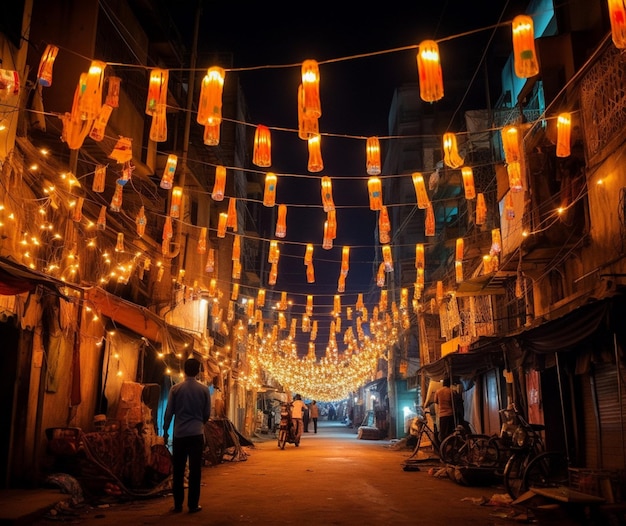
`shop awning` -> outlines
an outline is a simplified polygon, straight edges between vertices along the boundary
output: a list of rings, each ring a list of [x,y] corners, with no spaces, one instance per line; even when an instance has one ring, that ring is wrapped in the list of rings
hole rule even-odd
[[[26,292],[32,292],[40,285],[48,289],[58,296],[65,297],[59,289],[68,286],[64,282],[57,280],[37,271],[32,270],[25,266],[4,257],[0,257],[0,294],[5,295],[14,295]]]

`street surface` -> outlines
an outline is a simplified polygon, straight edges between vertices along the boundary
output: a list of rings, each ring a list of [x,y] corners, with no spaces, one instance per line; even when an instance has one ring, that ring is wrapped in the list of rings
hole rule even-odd
[[[200,504],[203,510],[195,514],[170,512],[173,503],[171,495],[129,502],[111,502],[97,507],[91,506],[39,520],[35,524],[43,526],[62,523],[86,525],[182,525],[193,524],[230,526],[240,524],[275,525],[424,525],[458,524],[465,526],[498,526],[524,523],[522,514],[508,506],[484,505],[497,500],[506,492],[500,485],[477,487],[463,486],[446,477],[438,478],[428,473],[430,469],[437,470],[442,467],[437,460],[419,461],[419,471],[406,471],[402,468],[413,451],[408,447],[398,448],[388,441],[358,439],[356,431],[339,422],[319,421],[317,434],[305,432],[299,448],[288,443],[283,451],[277,447],[277,441],[269,436],[255,442],[255,447],[245,448],[248,455],[245,461],[227,461],[217,466],[203,468]]]

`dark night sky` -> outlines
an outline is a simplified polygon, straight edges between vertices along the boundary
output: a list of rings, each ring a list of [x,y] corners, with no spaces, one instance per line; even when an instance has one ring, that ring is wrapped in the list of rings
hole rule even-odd
[[[464,94],[449,89],[455,81],[465,90],[476,69],[493,30],[486,29],[500,22],[509,21],[523,10],[527,2],[486,0],[473,2],[454,0],[437,2],[413,2],[366,4],[362,2],[335,2],[287,3],[280,10],[266,2],[204,1],[200,27],[199,51],[233,53],[233,68],[293,65],[288,68],[241,70],[240,77],[248,107],[250,123],[297,130],[296,94],[300,78],[300,63],[307,58],[320,62],[363,55],[369,56],[320,65],[322,112],[320,131],[342,137],[322,137],[323,173],[307,173],[307,144],[292,133],[272,131],[272,171],[309,177],[280,178],[276,201],[288,204],[287,240],[298,244],[282,247],[276,289],[308,294],[336,294],[342,245],[351,245],[350,271],[346,283],[346,304],[354,302],[356,292],[368,292],[374,281],[372,261],[376,212],[370,211],[367,196],[364,140],[355,137],[386,136],[388,115],[395,88],[404,84],[417,82],[416,49],[379,53],[417,45],[424,39],[449,39],[439,43],[446,94],[440,104],[459,105]],[[321,248],[324,213],[321,208],[319,181],[321,174],[333,177],[334,200],[338,208],[338,235],[331,252]],[[316,285],[307,285],[302,258],[307,241],[315,244]],[[175,19],[189,23],[195,12],[195,0],[176,1]],[[477,86],[462,106],[465,110],[485,107],[484,88]],[[506,52],[510,52],[510,25],[494,31]],[[190,40],[192,31],[185,31]],[[332,304],[332,297],[323,302]]]

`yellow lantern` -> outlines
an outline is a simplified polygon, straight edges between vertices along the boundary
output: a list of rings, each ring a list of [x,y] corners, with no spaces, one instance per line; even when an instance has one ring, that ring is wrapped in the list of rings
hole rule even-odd
[[[520,192],[523,188],[522,181],[521,166],[519,162],[513,162],[507,164],[507,171],[509,182],[509,187],[512,192]]]
[[[152,117],[152,120],[149,135],[150,140],[156,142],[165,142],[167,139],[167,128],[166,107],[162,104],[157,104],[157,108]]]
[[[232,252],[231,259],[234,260],[238,260],[240,259],[241,249],[241,236],[239,235],[234,235],[233,238]]]
[[[435,220],[433,208],[430,202],[426,208],[425,227],[425,236],[430,237],[435,236]]]
[[[612,34],[612,40],[615,46],[619,49],[626,49],[626,6],[623,0],[608,0],[608,8]]]
[[[534,32],[534,27],[532,18],[527,15],[518,15],[513,19],[512,26],[512,33],[515,73],[520,78],[529,78],[539,74],[539,68],[535,49]]]
[[[318,172],[322,171],[324,167],[321,152],[321,135],[313,135],[307,139],[309,157],[308,158],[308,164],[307,168],[309,172]]]
[[[205,124],[204,128],[203,139],[203,143],[208,146],[215,146],[219,145],[220,139],[220,131],[221,123],[216,124]]]
[[[568,112],[559,114],[557,121],[557,134],[556,157],[568,157],[570,154],[571,121],[571,116]]]
[[[312,263],[306,266],[306,271],[307,283],[314,283],[315,281],[314,267]]]
[[[227,228],[231,228],[235,233],[237,230],[237,225],[238,221],[237,214],[236,202],[236,198],[232,197],[228,199],[229,201],[227,213]]]
[[[519,162],[521,161],[519,133],[516,126],[506,126],[501,131],[501,137],[505,160],[508,163]]]
[[[458,284],[459,283],[463,281],[463,265],[461,260],[456,260],[455,263],[455,280]]]
[[[366,170],[369,175],[379,175],[381,172],[381,160],[380,141],[376,136],[367,138],[366,145]]]
[[[164,108],[167,103],[167,96],[169,72],[164,69],[156,68],[150,71],[148,90],[145,113],[149,115],[154,115],[157,110],[157,105],[161,104]]]
[[[257,304],[259,307],[263,307],[265,305],[266,291],[265,289],[259,289],[257,293]]]
[[[100,112],[102,101],[102,93],[104,81],[104,72],[106,67],[106,63],[101,61],[92,61],[86,77],[86,81],[83,87],[83,91],[79,99],[79,112],[82,120],[94,120]]]
[[[465,166],[461,169],[464,190],[465,194],[465,198],[469,200],[475,198],[476,196],[474,181],[473,171],[471,167]]]
[[[173,154],[169,154],[167,160],[166,165],[164,170],[160,184],[160,187],[164,189],[171,189],[173,185],[173,181],[177,165],[177,156]]]
[[[177,186],[172,189],[171,203],[170,210],[170,216],[173,218],[180,218],[180,212],[183,193],[182,187]]]
[[[382,207],[382,184],[380,178],[374,176],[369,178],[367,183],[368,189],[370,210],[380,210]]]
[[[197,122],[202,125],[220,125],[222,118],[222,95],[225,76],[225,70],[220,67],[214,66],[209,68],[202,81],[198,107]]]
[[[307,295],[307,297],[305,311],[308,316],[311,316],[313,311],[313,296],[311,295]]]
[[[390,238],[389,234],[391,230],[390,220],[386,206],[383,206],[379,213],[379,239],[382,244],[390,242]]]
[[[305,112],[304,103],[304,91],[301,83],[298,88],[298,135],[300,139],[307,140],[313,136],[319,135],[319,127],[318,118],[311,114],[311,112]]]
[[[448,166],[453,169],[459,168],[463,164],[464,160],[459,154],[458,150],[456,136],[452,133],[448,132],[443,134],[443,141],[444,163]]]
[[[443,299],[443,282],[441,281],[437,281],[436,286],[436,296],[437,302],[441,302]]]
[[[286,224],[287,206],[283,204],[278,206],[277,223],[275,232],[275,236],[279,238],[284,238],[286,235]]]
[[[345,245],[342,249],[342,253],[341,272],[344,275],[348,273],[349,269],[349,261],[350,247]]]
[[[327,213],[328,231],[328,236],[332,239],[336,239],[337,232],[336,211],[332,210]]]
[[[224,197],[226,180],[226,168],[219,164],[216,168],[215,178],[214,185],[212,192],[212,199],[215,201],[222,201]]]
[[[115,247],[115,251],[118,252],[123,252],[124,250],[124,234],[120,231],[117,235],[117,242]]]
[[[339,295],[334,295],[334,305],[333,312],[336,316],[340,314],[341,312],[341,299]]]
[[[486,220],[487,210],[484,194],[482,193],[477,193],[476,212],[476,217],[475,221],[476,225],[480,225],[484,224]]]
[[[329,234],[329,224],[328,220],[324,222],[324,231],[322,248],[325,250],[329,250],[332,249],[333,245],[333,239]]]
[[[385,283],[385,264],[384,262],[379,265],[379,267],[376,278],[377,286],[379,287],[383,287]]]
[[[44,87],[51,87],[52,81],[53,65],[59,50],[57,46],[48,44],[40,60],[37,78],[40,85]]]
[[[268,261],[269,263],[273,263],[278,262],[279,258],[279,253],[278,242],[275,240],[271,240],[268,255]]]
[[[424,179],[421,173],[417,172],[412,174],[412,179],[415,191],[417,202],[418,208],[423,209],[427,208],[429,206],[430,202],[426,189]]]
[[[309,59],[303,62],[301,68],[301,73],[303,93],[303,110],[305,115],[317,118],[321,118],[321,104],[319,88],[320,77],[318,64],[317,61]]]
[[[432,40],[425,40],[419,45],[417,57],[417,62],[420,92],[420,97],[426,102],[434,102],[441,99],[444,95],[442,73],[438,46],[436,42]]]
[[[227,226],[228,214],[222,211],[219,215],[217,231],[217,237],[222,238],[224,239]]]
[[[197,252],[198,254],[202,254],[206,253],[207,245],[207,228],[205,227],[201,227],[197,245]]]
[[[105,99],[105,103],[113,108],[117,108],[119,105],[119,100],[121,81],[120,77],[113,76],[109,76],[107,79],[107,94]]]
[[[265,184],[263,201],[263,205],[267,207],[272,207],[275,205],[275,201],[277,186],[277,175],[271,172],[268,172],[265,177]]]
[[[382,251],[384,267],[386,272],[391,272],[393,269],[393,263],[391,251],[391,246],[389,245],[383,245],[382,247]]]
[[[458,238],[456,239],[455,258],[457,260],[462,260],[464,255],[464,242],[463,238]]]
[[[324,176],[321,180],[321,195],[324,212],[329,212],[335,210],[332,192],[332,183],[330,177]]]
[[[425,260],[424,259],[424,244],[420,243],[416,244],[415,267],[417,269],[423,269],[424,267]]]
[[[263,125],[258,125],[255,132],[253,154],[253,164],[260,167],[267,167],[271,166],[271,136],[269,128]]]
[[[501,233],[499,228],[494,228],[496,229],[492,229],[492,242],[490,252],[496,254],[501,252],[502,243],[501,238]]]
[[[100,193],[104,192],[105,187],[106,173],[106,165],[97,165],[94,173],[94,177],[92,185],[92,190],[95,192]]]

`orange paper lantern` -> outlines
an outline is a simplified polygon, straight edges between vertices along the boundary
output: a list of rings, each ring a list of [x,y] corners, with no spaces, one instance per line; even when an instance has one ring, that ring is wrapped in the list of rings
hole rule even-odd
[[[208,250],[207,259],[205,267],[205,272],[210,273],[210,272],[214,272],[215,268],[215,249],[212,248]]]
[[[380,178],[374,176],[369,178],[367,183],[368,189],[370,210],[380,210],[382,207],[382,184]]]
[[[219,145],[220,139],[220,133],[221,123],[216,124],[206,124],[204,128],[203,143],[208,146],[215,146]]]
[[[463,281],[463,265],[461,260],[456,260],[455,263],[455,280],[458,284],[459,283]]]
[[[214,185],[212,192],[212,199],[215,201],[222,201],[224,198],[226,179],[226,168],[219,164],[216,168],[215,178]]]
[[[312,263],[306,266],[306,271],[307,283],[314,283],[315,281],[314,267]]]
[[[455,258],[457,260],[462,260],[464,255],[464,242],[463,238],[458,238],[456,239]]]
[[[328,229],[329,231],[329,225],[328,221],[324,221],[324,233],[322,247],[323,249],[328,250],[332,249],[333,245],[333,241],[332,243],[333,238],[329,236]]]
[[[82,93],[79,99],[79,111],[81,120],[94,120],[100,112],[102,101],[102,93],[104,81],[104,72],[106,67],[106,63],[101,61],[92,61],[91,65],[85,78],[85,83],[82,87]]]
[[[119,105],[119,100],[121,81],[121,77],[110,76],[106,78],[107,84],[107,94],[105,99],[105,103],[114,108],[117,108]]]
[[[477,193],[476,212],[476,217],[475,221],[476,225],[480,225],[484,224],[486,220],[487,210],[484,194],[482,193]]]
[[[100,210],[96,225],[98,230],[105,230],[106,228],[106,206],[102,205],[100,209]]]
[[[279,259],[279,253],[278,242],[275,240],[271,240],[268,255],[268,262],[271,263],[277,263]]]
[[[457,142],[455,134],[448,132],[443,135],[443,141],[444,163],[448,166],[453,169],[459,168],[463,164],[464,160],[460,155],[458,151]]]
[[[464,190],[465,194],[465,198],[469,200],[475,198],[476,196],[474,181],[473,171],[471,167],[465,166],[461,169]]]
[[[265,305],[266,291],[265,289],[259,289],[257,293],[257,304],[259,307],[263,307]]]
[[[518,77],[523,78],[533,77],[539,73],[539,68],[535,49],[534,32],[534,27],[532,18],[527,15],[518,15],[513,19],[512,26],[512,34],[515,72]]]
[[[342,249],[342,253],[341,272],[344,275],[348,273],[349,269],[349,261],[350,247],[345,245]]]
[[[263,205],[267,207],[272,207],[275,205],[275,201],[277,186],[277,175],[271,172],[268,172],[265,177],[265,184],[263,200]]]
[[[268,282],[269,285],[275,285],[277,280],[277,276],[278,270],[277,263],[272,263],[271,265]]]
[[[197,245],[197,252],[198,254],[202,254],[206,253],[207,245],[207,228],[205,227],[201,227]]]
[[[330,177],[324,176],[321,180],[321,195],[324,212],[328,212],[336,210],[335,209],[332,192],[332,183]]]
[[[98,116],[95,120],[90,132],[89,135],[93,140],[98,142],[103,140],[107,124],[111,115],[113,108],[107,104],[103,104],[101,108],[100,112]]]
[[[390,220],[386,206],[383,206],[380,211],[379,216],[379,239],[382,244],[390,242],[390,238],[389,234],[391,230]]]
[[[313,296],[311,295],[307,295],[307,297],[305,311],[308,316],[311,316],[313,312]]]
[[[340,274],[338,279],[337,292],[341,293],[345,292],[345,289],[346,275],[342,274]],[[340,322],[340,320],[338,317],[337,321]]]
[[[136,218],[135,223],[136,221],[136,229],[138,237],[142,238],[145,233],[146,226],[147,224],[147,220],[145,214],[145,207],[141,206]]]
[[[423,269],[425,260],[424,259],[424,244],[419,243],[417,244],[416,245],[415,266],[416,269]]]
[[[232,197],[229,200],[227,218],[227,227],[232,229],[235,233],[237,230],[238,222],[236,202],[236,198]]]
[[[337,234],[337,230],[336,211],[332,210],[327,213],[328,231],[328,235],[332,240],[336,239]]]
[[[386,273],[387,272],[391,272],[393,269],[393,263],[391,251],[391,246],[389,245],[383,245],[382,247],[382,251],[383,261]]]
[[[496,254],[501,252],[502,244],[500,229],[496,228],[492,230],[492,242],[490,252]]]
[[[304,106],[304,91],[301,83],[298,88],[298,135],[300,139],[307,140],[313,136],[319,135],[319,128],[318,117],[311,114],[311,112],[306,113]]]
[[[303,110],[306,115],[320,119],[322,113],[319,86],[320,78],[319,69],[317,61],[309,59],[303,62],[301,68],[301,73],[303,93]]]
[[[556,157],[568,157],[570,154],[571,122],[571,116],[568,112],[559,114],[557,121],[557,134]]]
[[[379,175],[381,172],[381,160],[380,143],[378,137],[369,137],[366,142],[366,170],[369,175]]]
[[[287,206],[283,204],[278,206],[277,223],[275,232],[275,236],[279,238],[284,238],[286,235],[286,224]]]
[[[443,87],[443,83],[438,44],[432,40],[425,40],[419,45],[417,57],[417,62],[420,92],[420,97],[426,102],[434,102],[441,99],[444,93]]]
[[[321,137],[318,133],[318,135],[314,135],[308,138],[307,142],[308,146],[308,164],[307,168],[309,172],[318,172],[322,171],[324,167],[321,152]]]
[[[182,187],[177,186],[172,189],[171,203],[170,210],[170,216],[173,218],[180,218],[180,213],[181,205],[182,201],[183,191]]]
[[[49,44],[46,47],[44,52],[41,57],[37,76],[39,84],[44,87],[51,87],[52,82],[53,65],[59,50],[57,46]]]
[[[98,165],[95,170],[94,175],[92,186],[92,190],[95,192],[100,193],[104,192],[105,187],[106,175],[106,165]]]
[[[509,187],[512,192],[520,192],[523,188],[522,181],[521,166],[519,162],[513,162],[507,164],[507,172],[509,180]]]
[[[124,250],[124,233],[118,233],[117,236],[117,240],[115,248],[116,253],[117,252],[123,252]]]
[[[313,252],[314,248],[312,244],[308,243],[306,246],[304,260],[304,264],[307,265],[312,264],[313,260]]]
[[[149,115],[154,115],[157,110],[157,105],[161,104],[164,108],[167,103],[167,96],[169,72],[166,69],[156,68],[150,72],[148,90],[145,113]]]
[[[253,164],[260,167],[267,167],[271,166],[271,136],[269,128],[263,125],[258,125],[255,131],[253,153]]]
[[[222,118],[222,96],[225,77],[225,69],[215,66],[209,68],[202,81],[199,100],[197,118],[197,122],[202,125],[220,125]]]
[[[217,232],[217,237],[221,238],[225,238],[226,227],[227,229],[228,214],[224,212],[219,213]]]
[[[157,108],[152,117],[152,120],[149,135],[150,140],[156,142],[165,142],[167,139],[167,125],[166,108],[164,104],[157,104]]]
[[[412,174],[412,179],[415,191],[417,202],[418,208],[423,209],[427,208],[429,206],[430,202],[426,189],[424,179],[421,173],[417,172]]]
[[[612,36],[612,40],[615,46],[619,49],[626,49],[626,6],[623,0],[608,0],[608,7]]]
[[[432,206],[430,202],[426,208],[425,227],[425,236],[430,237],[435,236],[435,222],[434,211]]]
[[[173,185],[173,181],[177,165],[177,156],[173,154],[169,154],[167,160],[166,165],[160,183],[160,187],[164,189],[171,189]]]
[[[232,250],[231,259],[234,260],[238,260],[240,259],[241,249],[241,236],[239,235],[234,235],[233,238]]]

